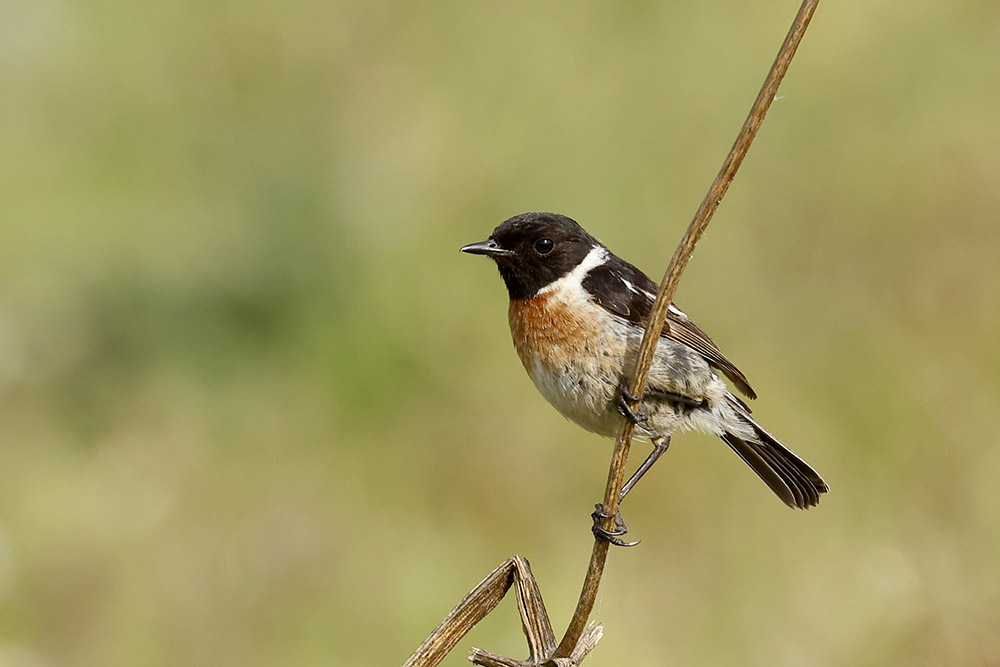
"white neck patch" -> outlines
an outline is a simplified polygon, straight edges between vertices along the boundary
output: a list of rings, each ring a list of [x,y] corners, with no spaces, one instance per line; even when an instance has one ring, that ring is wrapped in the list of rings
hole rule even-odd
[[[606,262],[609,255],[607,250],[603,247],[598,245],[593,247],[583,259],[575,268],[565,275],[539,290],[538,295],[553,293],[583,294],[582,282],[590,271]]]

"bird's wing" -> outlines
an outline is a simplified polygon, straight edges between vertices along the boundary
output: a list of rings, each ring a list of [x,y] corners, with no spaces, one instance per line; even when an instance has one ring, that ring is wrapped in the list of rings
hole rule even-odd
[[[644,327],[652,308],[658,286],[640,270],[622,259],[612,255],[606,263],[590,271],[583,284],[596,303],[615,315],[639,327]],[[752,400],[757,397],[745,376],[722,352],[714,342],[695,322],[676,306],[670,304],[668,311],[668,329],[662,334],[695,350],[713,367],[720,371],[731,380],[739,391]]]

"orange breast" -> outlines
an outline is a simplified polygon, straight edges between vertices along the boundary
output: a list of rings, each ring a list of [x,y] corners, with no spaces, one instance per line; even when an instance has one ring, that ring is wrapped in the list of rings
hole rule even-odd
[[[538,365],[551,369],[559,368],[579,359],[597,332],[597,322],[583,316],[579,308],[571,310],[571,306],[554,294],[542,294],[531,299],[510,301],[508,315],[512,336],[518,354],[524,366],[533,377]]]

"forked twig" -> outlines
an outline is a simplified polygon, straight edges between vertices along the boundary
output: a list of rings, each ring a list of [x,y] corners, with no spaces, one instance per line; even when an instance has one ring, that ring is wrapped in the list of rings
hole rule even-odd
[[[514,585],[518,607],[529,648],[529,658],[525,661],[518,661],[475,648],[470,658],[474,663],[491,667],[523,667],[542,664],[550,660],[556,646],[556,640],[538,587],[527,560],[516,555],[507,559],[474,588],[447,616],[413,653],[402,667],[430,667],[439,663],[466,633],[495,608],[510,588]],[[571,667],[579,664],[596,645],[604,631],[599,624],[590,626],[567,657],[551,662],[558,667]]]
[[[819,0],[804,0],[799,10],[743,126],[723,165],[702,202],[673,256],[658,290],[641,344],[629,393],[633,396],[642,396],[658,339],[666,324],[667,312],[683,271],[689,262],[695,245],[702,235],[743,160],[762,122],[814,12]],[[609,541],[596,539],[579,601],[566,633],[555,653],[555,657],[567,657],[576,645],[593,608],[609,549]],[[611,531],[618,505],[634,424],[624,417],[614,450],[603,503],[604,514],[603,527]]]

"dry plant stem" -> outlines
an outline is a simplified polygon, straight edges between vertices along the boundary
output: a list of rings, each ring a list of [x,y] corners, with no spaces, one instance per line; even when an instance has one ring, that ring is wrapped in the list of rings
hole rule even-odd
[[[545,667],[578,667],[597,644],[603,635],[603,628],[601,624],[590,624],[584,632],[578,644],[567,658],[557,658],[541,663]],[[473,649],[469,659],[475,664],[487,667],[537,667],[538,663],[530,661],[518,661],[480,649]]]
[[[516,555],[507,559],[472,590],[448,615],[407,660],[403,667],[431,667],[438,664],[467,632],[495,608],[511,586],[515,587],[516,598],[529,648],[529,662],[509,661],[513,664],[539,664],[552,654],[556,645],[555,637],[538,587],[526,559]],[[483,661],[478,664],[504,664],[496,660],[510,660],[477,650],[486,661],[493,659],[493,663]]]
[[[819,0],[804,0],[741,130],[723,165],[702,202],[672,258],[658,290],[641,345],[629,391],[634,397],[644,394],[648,374],[658,340],[665,324],[667,312],[682,273],[689,261],[695,246],[729,187],[759,128],[814,12]],[[595,541],[590,563],[576,611],[554,657],[561,658],[568,657],[579,640],[593,607],[609,548],[609,542],[599,539]],[[603,526],[610,530],[617,510],[633,428],[632,421],[624,419],[614,450],[603,504],[605,513],[611,517],[603,521]]]

